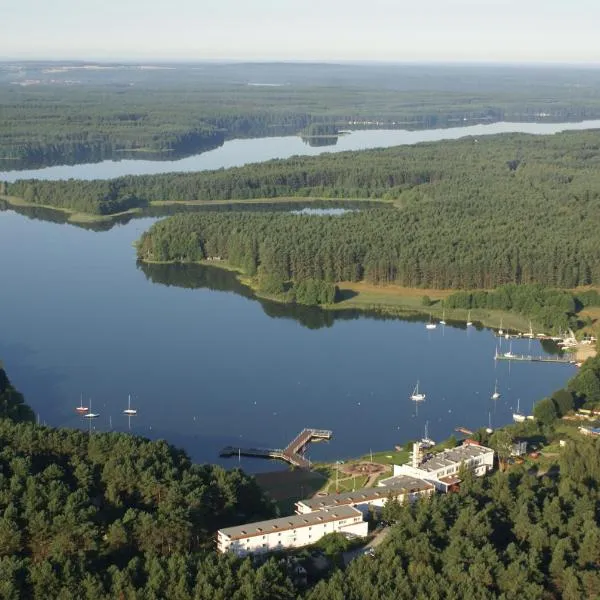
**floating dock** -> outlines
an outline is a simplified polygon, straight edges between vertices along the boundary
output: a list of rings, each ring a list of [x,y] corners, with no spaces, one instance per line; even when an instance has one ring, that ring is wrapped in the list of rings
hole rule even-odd
[[[500,360],[528,362],[540,362],[566,364],[574,364],[577,362],[572,357],[550,356],[538,356],[507,353],[502,354],[497,352],[494,357],[495,360]]]
[[[457,427],[456,426],[455,431],[466,435],[473,435],[474,432],[466,428],[461,426],[462,427]]]
[[[316,441],[329,440],[333,437],[332,431],[328,430],[305,428],[283,449],[253,448],[248,448],[229,446],[222,449],[219,455],[223,457],[242,456],[282,460],[292,465],[302,469],[309,469],[311,465],[309,460],[304,457],[304,453],[309,443]]]

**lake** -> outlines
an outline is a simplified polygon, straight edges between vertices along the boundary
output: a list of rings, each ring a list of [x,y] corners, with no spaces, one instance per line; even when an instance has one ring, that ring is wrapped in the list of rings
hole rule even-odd
[[[286,158],[296,155],[315,155],[325,152],[338,152],[409,144],[446,139],[454,139],[471,135],[477,136],[511,132],[517,132],[546,135],[566,130],[600,128],[600,119],[574,123],[517,123],[501,122],[443,129],[415,130],[356,130],[328,142],[336,145],[312,146],[298,136],[271,137],[229,140],[219,147],[187,158],[171,161],[159,161],[126,159],[117,161],[111,160],[88,164],[68,165],[26,170],[0,170],[0,181],[34,178],[43,179],[104,179],[127,175],[155,174],[169,172],[188,172],[231,167],[278,158]]]
[[[493,356],[498,341],[489,330],[448,326],[426,331],[425,322],[390,319],[354,312],[326,312],[259,301],[230,274],[217,268],[175,265],[137,266],[132,244],[155,219],[144,218],[100,232],[28,218],[11,210],[0,211],[0,356],[13,383],[22,391],[42,422],[56,426],[89,427],[74,411],[81,393],[101,416],[92,423],[96,430],[127,430],[184,447],[195,460],[237,466],[237,459],[219,460],[218,451],[227,444],[282,447],[303,427],[332,428],[334,441],[309,447],[311,460],[345,458],[388,448],[422,436],[427,421],[430,436],[440,441],[459,425],[472,428],[507,424],[519,398],[522,411],[531,412],[532,403],[562,386],[576,370],[570,365],[495,362]],[[544,352],[538,341],[515,340],[512,351]],[[240,465],[250,471],[278,468],[276,464],[243,458]],[[418,407],[408,399],[418,379],[428,399]],[[139,414],[129,423],[122,413],[130,393]],[[490,399],[496,379],[502,396],[495,402]]]

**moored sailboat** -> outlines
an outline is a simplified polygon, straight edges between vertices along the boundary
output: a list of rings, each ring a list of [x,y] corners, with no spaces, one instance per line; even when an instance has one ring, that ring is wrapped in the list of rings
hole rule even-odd
[[[516,422],[523,422],[526,420],[526,416],[521,413],[520,412],[520,399],[518,399],[517,402],[517,409],[515,413],[513,413],[513,421]]]
[[[419,390],[419,381],[417,381],[417,383],[410,398],[412,400],[416,402],[423,401],[426,399],[426,395],[424,393],[420,393]]]
[[[93,413],[92,410],[92,402],[90,398],[90,403],[89,412],[83,415],[83,418],[91,419],[96,418],[100,416],[99,413]]]
[[[83,406],[83,402],[82,395],[81,393],[80,400],[80,405],[75,408],[76,412],[80,414],[84,414],[88,412],[88,408],[87,406]]]
[[[132,396],[128,395],[128,408],[123,410],[123,414],[130,416],[138,415],[137,414],[137,409],[131,408],[131,397]]]

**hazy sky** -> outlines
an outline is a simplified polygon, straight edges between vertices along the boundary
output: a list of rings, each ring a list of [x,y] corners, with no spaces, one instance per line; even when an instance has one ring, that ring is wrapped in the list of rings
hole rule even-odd
[[[0,58],[145,59],[255,59],[429,61],[580,61],[600,63],[600,0],[376,0],[0,0],[2,31],[0,38]]]

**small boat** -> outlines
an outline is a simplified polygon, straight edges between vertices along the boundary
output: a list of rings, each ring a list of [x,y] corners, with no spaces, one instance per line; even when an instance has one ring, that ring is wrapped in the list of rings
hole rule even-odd
[[[504,335],[503,326],[503,321],[501,318],[500,327],[498,331],[498,335],[500,336]]]
[[[439,323],[442,325],[446,325],[445,316],[445,309],[443,309],[443,313],[442,318]]]
[[[83,406],[82,394],[80,397],[80,404],[79,406],[75,408],[76,412],[80,414],[84,414],[88,412],[88,407]]]
[[[432,321],[432,316],[430,312],[430,319],[429,323],[426,324],[426,329],[435,329],[437,326],[437,324]]]
[[[435,441],[430,438],[428,434],[428,420],[425,424],[425,429],[424,438],[421,439],[421,445],[427,448],[431,448],[431,447],[435,446]]]
[[[488,427],[486,428],[486,432],[490,435],[493,431],[491,424],[491,413],[488,413]]]
[[[470,317],[471,311],[469,310],[468,312],[466,326],[467,324],[467,328],[468,327],[472,326],[471,318]]]
[[[499,398],[500,396],[500,394],[497,389],[497,379],[496,381],[493,394],[491,395],[491,399],[495,400]]]
[[[131,397],[132,396],[128,395],[128,408],[123,410],[123,414],[131,416],[137,415],[137,409],[135,409],[131,408]]]
[[[526,416],[521,413],[520,412],[520,401],[518,398],[517,403],[517,409],[515,413],[513,413],[513,421],[517,423],[523,422],[526,420]]]
[[[426,399],[426,395],[422,393],[419,392],[419,381],[417,381],[417,383],[410,398],[412,400],[416,402],[423,401]]]
[[[510,345],[509,351],[504,353],[503,356],[507,358],[514,358],[516,355],[512,353],[512,341]]]
[[[92,410],[92,402],[90,398],[90,403],[89,412],[83,415],[83,418],[91,419],[96,418],[100,416],[98,413],[93,413]]]

